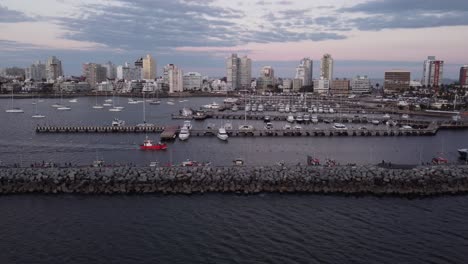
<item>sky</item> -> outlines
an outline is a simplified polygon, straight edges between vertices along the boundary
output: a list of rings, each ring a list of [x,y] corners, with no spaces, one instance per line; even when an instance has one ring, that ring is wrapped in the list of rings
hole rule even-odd
[[[367,75],[373,78],[383,78],[385,70],[404,69],[412,72],[412,79],[421,79],[423,62],[429,55],[445,61],[444,78],[457,79],[460,66],[468,64],[468,0],[247,0],[14,0],[0,0],[0,67],[20,66],[25,67],[38,60],[44,61],[50,56],[54,55],[61,59],[66,75],[80,75],[82,63],[90,62],[103,63],[110,61],[118,65],[128,62],[132,63],[138,58],[150,53],[156,58],[159,75],[164,64],[174,63],[186,71],[197,71],[204,75],[221,77],[226,75],[225,60],[232,53],[249,56],[253,61],[253,76],[258,76],[261,67],[268,65],[275,69],[275,75],[281,77],[294,77],[295,69],[302,57],[309,57],[314,60],[314,77],[319,77],[320,59],[325,53],[331,54],[335,62],[333,76],[350,78],[356,75]]]

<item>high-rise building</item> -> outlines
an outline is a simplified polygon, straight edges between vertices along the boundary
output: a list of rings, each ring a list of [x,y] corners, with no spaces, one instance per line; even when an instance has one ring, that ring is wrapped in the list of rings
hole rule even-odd
[[[233,54],[227,59],[226,63],[227,75],[227,83],[228,89],[238,90],[241,89],[246,89],[250,87],[251,83],[252,74],[251,73],[252,64],[251,59],[246,56],[244,56],[241,58],[238,57],[237,54]]]
[[[433,86],[431,87],[440,86],[442,83],[443,75],[443,71],[444,61],[438,60],[437,61],[435,56],[428,56],[427,60],[425,60],[424,64],[423,73],[422,84],[426,86]]]
[[[240,78],[240,88],[242,89],[246,89],[250,87],[252,80],[252,63],[251,59],[246,56],[243,56],[240,60],[239,66]]]
[[[351,92],[355,94],[359,94],[370,93],[371,91],[371,83],[370,79],[366,76],[358,76],[351,80]]]
[[[106,77],[109,79],[116,79],[117,76],[116,67],[113,63],[109,61],[108,63],[102,64],[102,67],[106,68]]]
[[[97,84],[98,84],[106,80],[106,72],[107,74],[106,68],[100,65],[101,64],[91,63],[87,63],[83,64],[83,76],[85,76],[87,81],[92,88],[96,88]]]
[[[46,65],[41,63],[42,62],[38,61],[34,63],[29,67],[25,69],[25,73],[26,79],[32,79],[37,81],[38,80],[46,79]]]
[[[300,62],[299,66],[296,69],[296,74],[295,78],[297,79],[301,79],[302,81],[302,85],[305,86],[311,86],[313,83],[313,61],[309,58],[303,58]]]
[[[202,82],[203,82],[201,74],[197,72],[189,72],[183,75],[183,89],[184,91],[201,90],[202,86]]]
[[[350,81],[346,79],[341,79],[343,80],[337,79],[331,83],[331,88],[330,90],[331,94],[336,95],[345,95],[349,94]]]
[[[459,80],[461,89],[462,88],[468,88],[468,65],[464,65],[464,66],[460,68],[460,75]]]
[[[321,72],[320,77],[331,81],[333,80],[333,59],[331,55],[329,54],[324,54],[321,60]]]
[[[328,94],[330,90],[330,80],[323,78],[318,79],[314,80],[314,93],[323,94]]]
[[[393,71],[389,71],[385,72],[384,87],[384,92],[387,93],[396,93],[405,91],[409,89],[410,85],[411,76],[409,71],[399,70],[391,70]]]
[[[167,84],[169,88],[169,92],[171,93],[178,92],[182,92],[183,90],[183,71],[173,64],[169,64],[164,67],[164,73],[163,78],[164,76],[164,82],[167,82]]]
[[[143,60],[143,79],[149,80],[153,80],[156,79],[156,61],[149,53]]]
[[[274,69],[270,66],[265,66],[261,69],[260,74],[260,76],[257,81],[257,84],[256,89],[258,90],[262,90],[271,89],[275,87],[276,83],[276,81],[274,73]]]
[[[302,88],[303,84],[303,80],[299,78],[296,78],[292,80],[292,87],[293,91],[296,91],[297,92]]]
[[[63,72],[62,65],[61,61],[54,56],[48,58],[46,65],[46,78],[49,80],[53,80],[55,81],[58,77],[63,76]]]

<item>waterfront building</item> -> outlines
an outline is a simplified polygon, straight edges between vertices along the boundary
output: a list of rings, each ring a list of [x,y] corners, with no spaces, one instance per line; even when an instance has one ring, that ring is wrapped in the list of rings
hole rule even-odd
[[[263,91],[274,88],[276,84],[276,78],[275,80],[274,70],[272,66],[265,66],[261,69],[260,73],[260,77],[257,79],[257,83],[256,87],[257,91],[259,90],[263,90]]]
[[[197,72],[189,72],[183,75],[183,90],[186,91],[196,91],[201,90],[202,86],[202,82],[203,82],[201,74]]]
[[[61,61],[54,56],[53,56],[49,58],[46,63],[46,76],[47,80],[55,81],[56,80],[61,76],[63,76],[63,72],[62,65]]]
[[[293,87],[293,80],[291,79],[284,79],[282,80],[282,84],[281,89],[282,87],[283,92],[290,92]]]
[[[143,84],[143,92],[147,92],[150,93],[154,92],[158,90],[158,85],[157,81],[153,80],[146,80]]]
[[[85,76],[86,80],[93,89],[97,87],[97,84],[106,80],[107,78],[106,76],[107,72],[106,68],[100,65],[101,64],[91,63],[85,63],[82,68],[83,72],[83,76]]]
[[[164,67],[164,76],[165,80],[163,81],[167,82],[169,88],[169,92],[171,93],[178,92],[182,92],[183,90],[183,71],[173,64],[169,64]]]
[[[116,67],[113,63],[109,61],[108,63],[102,64],[102,68],[103,66],[106,70],[106,78],[109,79],[116,79],[117,77],[117,71]]]
[[[347,95],[349,94],[350,80],[345,79],[341,79],[341,80],[337,78],[331,83],[331,87],[330,91],[332,95]]]
[[[46,65],[41,63],[40,61],[37,61],[25,69],[25,78],[28,79],[32,79],[38,81],[42,80],[47,78],[46,73]]]
[[[156,75],[157,71],[156,66],[156,61],[149,53],[142,61],[143,75],[143,79],[148,80],[152,80],[156,79]]]
[[[329,80],[325,78],[322,78],[314,80],[314,93],[323,94],[328,94],[330,90],[330,80]]]
[[[351,88],[351,92],[354,94],[361,94],[370,93],[371,91],[371,83],[370,79],[366,76],[359,76],[359,75],[352,79],[350,84]]]
[[[332,81],[333,79],[333,64],[334,64],[332,56],[329,54],[324,54],[321,60],[321,71],[320,78],[326,79]]]
[[[295,79],[299,79],[302,81],[302,85],[305,86],[311,86],[313,83],[313,61],[309,58],[303,58],[300,62],[299,66],[296,69],[296,74]]]
[[[60,83],[60,90],[66,92],[72,93],[73,92],[77,93],[82,92],[89,92],[91,89],[90,83],[86,82],[67,81],[65,82]]]
[[[141,68],[137,67],[130,67],[129,63],[126,62],[123,66],[118,66],[117,69],[117,78],[120,80],[130,81],[135,80],[140,80],[141,78]]]
[[[440,86],[442,83],[443,75],[443,71],[444,61],[438,60],[437,61],[435,56],[428,56],[427,60],[425,60],[424,64],[423,73],[422,84],[426,86],[427,87],[431,86],[432,87]]]
[[[460,68],[460,75],[459,79],[460,87],[463,88],[468,88],[468,65],[464,65],[464,66]]]
[[[384,92],[387,93],[396,93],[403,92],[409,89],[410,85],[410,73],[409,71],[401,70],[393,70],[385,72],[384,85]]]
[[[231,54],[231,56],[227,59],[226,63],[227,75],[227,84],[229,89],[236,90],[249,88],[251,83],[252,75],[251,71],[252,65],[251,59],[246,56],[244,56],[241,58],[238,57],[237,54]]]
[[[114,91],[114,84],[110,81],[104,81],[97,84],[97,91],[101,91],[110,92]]]
[[[297,92],[298,91],[302,88],[303,84],[303,80],[299,78],[296,78],[292,80],[292,90]]]

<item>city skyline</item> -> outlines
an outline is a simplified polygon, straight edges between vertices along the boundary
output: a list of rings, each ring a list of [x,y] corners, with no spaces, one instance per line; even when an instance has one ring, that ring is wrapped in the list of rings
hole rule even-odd
[[[0,67],[18,66],[25,67],[54,55],[61,59],[65,74],[80,74],[82,64],[90,61],[102,63],[110,61],[119,65],[150,53],[162,65],[173,63],[188,72],[194,71],[213,76],[225,76],[225,60],[232,52],[252,58],[252,71],[254,78],[263,66],[272,65],[277,76],[294,77],[298,61],[304,57],[310,57],[314,62],[314,79],[318,76],[318,62],[323,54],[330,53],[335,60],[334,73],[335,77],[352,77],[356,75],[367,75],[372,78],[383,78],[385,70],[400,69],[411,71],[413,79],[422,79],[423,62],[427,56],[435,56],[444,62],[444,78],[457,79],[460,66],[467,64],[467,59],[460,55],[468,44],[468,40],[462,33],[468,31],[467,4],[463,1],[452,1],[448,2],[415,0],[410,3],[401,0],[369,1],[315,1],[311,3],[304,1],[238,1],[234,3],[222,0],[196,2],[179,0],[171,3],[160,1],[140,1],[114,0],[99,4],[86,0],[77,3],[69,1],[48,0],[32,4],[28,1],[4,0],[0,6]],[[171,17],[179,18],[178,23],[168,23]],[[128,17],[127,23],[118,18],[124,14]],[[438,36],[428,42],[428,36]],[[163,75],[160,68],[157,75]]]

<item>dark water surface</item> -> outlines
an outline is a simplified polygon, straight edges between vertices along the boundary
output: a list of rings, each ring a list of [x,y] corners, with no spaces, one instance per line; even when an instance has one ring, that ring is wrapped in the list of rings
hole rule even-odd
[[[15,100],[15,104],[25,110],[25,114],[7,114],[4,110],[9,108],[10,101],[6,99],[0,100],[0,161],[7,163],[19,163],[28,164],[41,161],[54,162],[72,162],[76,164],[90,164],[98,157],[109,163],[135,163],[141,165],[147,165],[152,161],[179,163],[187,159],[192,159],[202,162],[210,161],[217,166],[231,164],[233,159],[243,157],[249,165],[270,164],[283,160],[288,163],[306,162],[306,155],[313,155],[322,160],[332,158],[341,163],[377,163],[384,160],[396,163],[412,163],[427,162],[441,153],[452,162],[458,162],[457,148],[468,147],[468,130],[442,131],[435,137],[334,137],[312,138],[302,137],[253,138],[231,137],[228,143],[220,141],[215,137],[192,137],[186,142],[177,141],[169,144],[169,150],[164,152],[143,152],[138,150],[138,146],[144,140],[145,134],[36,134],[34,129],[37,124],[89,126],[94,125],[110,125],[115,116],[125,121],[129,125],[135,125],[143,121],[143,104],[129,105],[126,98],[115,98],[115,104],[126,107],[124,111],[119,113],[92,109],[96,99],[92,97],[78,98],[78,103],[69,103],[65,98],[63,103],[72,107],[71,111],[60,112],[50,106],[59,100],[49,99],[37,104],[37,112],[48,116],[42,120],[32,119],[36,106],[32,105],[33,99]],[[160,125],[182,125],[183,120],[173,120],[169,117],[184,107],[198,108],[214,101],[221,103],[224,98],[176,98],[174,107],[167,104],[167,99],[163,99],[161,105],[157,106],[146,105],[146,117],[148,122]],[[192,121],[195,127],[204,128],[208,123],[223,124],[224,120],[207,120],[202,122]],[[264,126],[263,121],[247,121],[259,129]],[[244,123],[244,120],[235,120],[231,122],[235,128]],[[275,122],[274,127],[282,127],[286,122]],[[151,138],[158,140],[159,134],[151,134]],[[97,100],[102,103],[105,98],[101,97]]]
[[[267,194],[248,196],[210,194],[208,195],[174,196],[144,195],[140,196],[86,196],[64,195],[55,196],[29,195],[0,197],[0,225],[2,229],[0,243],[0,263],[465,263],[468,258],[468,196],[430,198],[410,200],[401,198],[351,197],[340,196]]]

